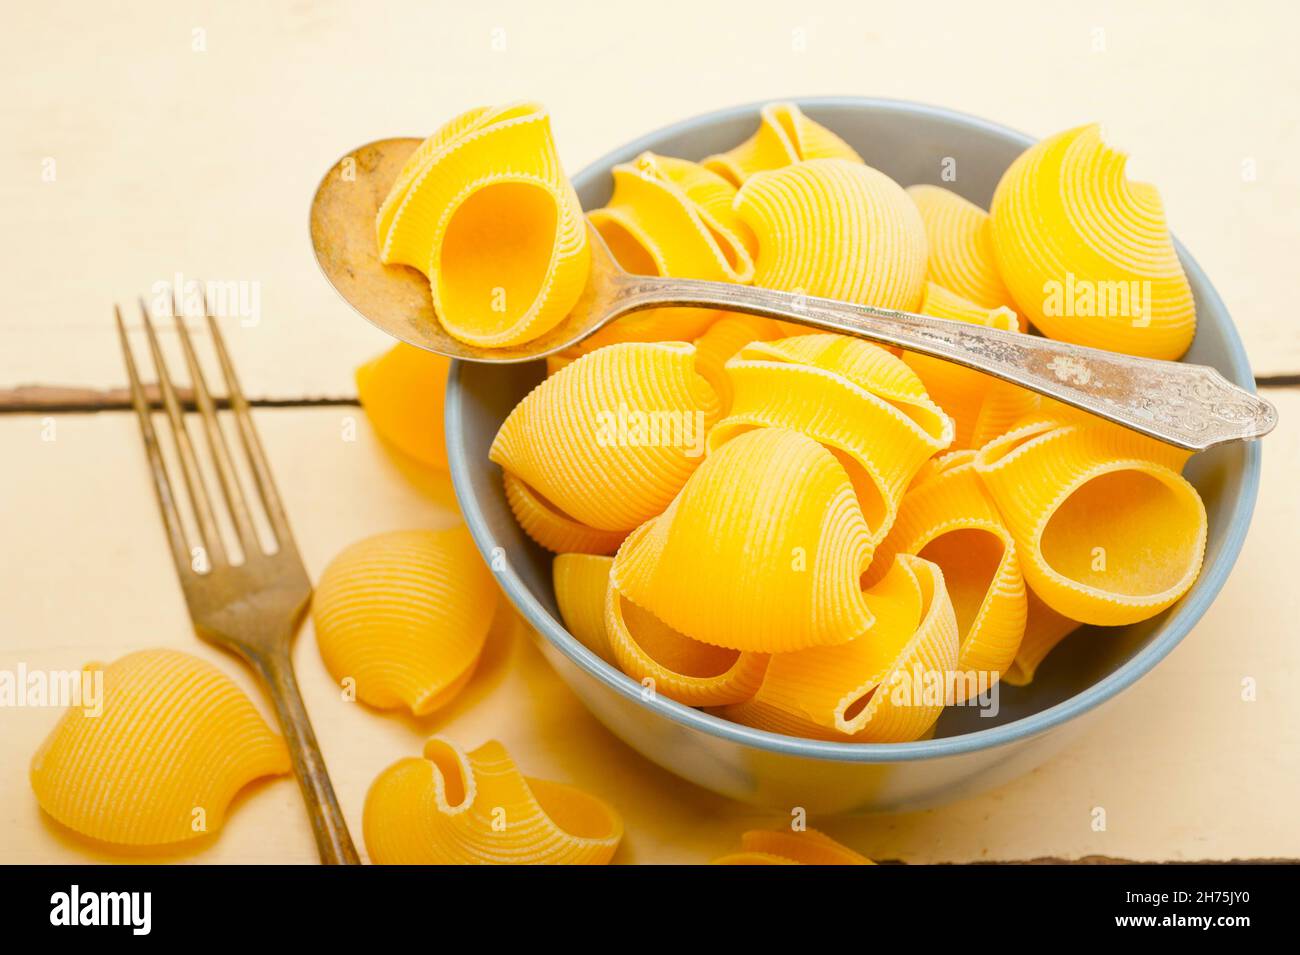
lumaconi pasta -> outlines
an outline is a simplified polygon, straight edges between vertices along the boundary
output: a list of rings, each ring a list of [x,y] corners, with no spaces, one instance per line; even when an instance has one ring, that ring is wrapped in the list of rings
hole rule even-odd
[[[891,533],[878,550],[869,579],[895,555],[916,554],[940,566],[955,612],[961,650],[956,669],[963,674],[988,674],[986,687],[1008,669],[1021,643],[1026,627],[1026,589],[1017,558],[1015,542],[974,469],[974,451],[954,451],[935,459],[933,466],[908,489]],[[983,690],[977,681],[955,681],[955,702],[961,702],[968,694]]]
[[[357,699],[381,709],[405,707],[417,716],[429,714],[451,700],[469,680],[483,648],[498,597],[494,577],[481,560],[466,528],[458,526],[443,531],[402,531],[376,535],[349,546],[334,559],[319,579],[312,608],[318,647],[328,670],[337,681],[354,680]]]
[[[257,778],[288,773],[292,764],[283,738],[273,732],[242,690],[215,666],[192,655],[164,648],[131,653],[103,668],[102,712],[94,716],[77,707],[67,711],[32,759],[30,779],[41,809],[66,827],[92,839],[124,846],[163,846],[197,838],[221,830],[229,804],[237,792]]]
[[[447,462],[443,433],[443,411],[446,379],[449,367],[449,358],[400,342],[385,353],[357,368],[355,374],[358,397],[368,418],[377,432],[402,452],[424,465],[445,470]]]
[[[1003,675],[1003,679],[1011,686],[1025,686],[1031,683],[1039,666],[1051,650],[1079,627],[1079,623],[1051,609],[1030,589],[1026,587],[1027,603],[1027,617],[1024,637],[1011,665]]]
[[[705,434],[720,412],[717,395],[695,368],[695,347],[686,343],[629,343],[609,346],[583,356],[540,383],[506,418],[491,447],[489,457],[571,521],[601,531],[628,531],[663,511],[702,459]]]
[[[875,865],[872,861],[816,830],[807,829],[800,831],[782,831],[752,830],[742,834],[740,850],[713,860],[715,865],[770,865],[793,864],[816,865]]]
[[[748,344],[725,366],[736,395],[730,412],[708,435],[711,450],[756,427],[791,427],[815,439],[833,452],[848,471],[874,546],[888,532],[905,489],[925,461],[951,443],[953,424],[927,394],[918,377],[899,359],[876,345],[838,335],[818,334]]]
[[[756,695],[726,712],[735,721],[778,732],[796,731],[796,735],[868,742],[899,742],[917,739],[936,722],[945,704],[948,679],[958,665],[958,628],[941,569],[932,562],[901,553],[879,583],[864,594],[874,620],[870,628],[849,642],[773,655]]]
[[[903,352],[902,360],[916,372],[930,398],[952,417],[955,428],[952,449],[979,448],[993,438],[1004,433],[1038,406],[1039,397],[1026,389],[954,363],[915,353]],[[920,310],[923,314],[1008,331],[1017,330],[1015,315],[1008,309],[987,310],[932,282],[928,282]]]
[[[919,303],[923,289],[927,256],[926,235],[919,211],[900,185],[870,166],[838,159],[823,159],[802,162],[749,178],[736,195],[735,208],[756,237],[755,285],[889,308],[912,310]]]
[[[584,553],[560,553],[555,557],[552,568],[554,588],[562,619],[567,629],[590,650],[610,663],[615,662],[606,634],[605,615],[612,558]]]
[[[1145,619],[1173,604],[1191,585],[1200,570],[1208,531],[1204,505],[1193,487],[1178,473],[1189,453],[1106,422],[1081,423],[1038,416],[979,450],[973,464],[1012,534],[1026,581],[1047,606],[1073,620],[1100,625],[1121,625]]]
[[[1125,175],[1126,155],[1105,145],[1095,124],[1054,135],[1029,148],[1011,164],[998,185],[991,207],[994,246],[999,270],[1020,311],[1045,334],[1060,340],[1154,358],[1177,359],[1185,353],[1195,333],[1195,307],[1189,284],[1175,250],[1157,189],[1149,184],[1129,181]]]
[[[794,103],[775,103],[762,107],[759,128],[751,138],[729,151],[708,157],[702,162],[705,167],[739,186],[755,173],[779,168],[812,159],[837,159],[861,162],[859,155],[837,135],[808,118]]]
[[[380,773],[367,794],[363,816],[364,839],[371,861],[378,864],[602,864],[611,860],[623,834],[623,821],[608,804],[569,785],[523,777],[500,742],[490,741],[468,753],[446,740],[435,736],[426,743],[422,758],[406,757]]]
[[[734,650],[770,653],[845,642],[866,630],[872,619],[858,584],[870,558],[870,534],[844,466],[828,451],[803,433],[785,428],[761,428],[732,439],[708,457],[662,514],[643,525],[626,538],[615,559],[610,582],[622,595],[686,637]]]
[[[557,325],[574,305],[586,283],[590,260],[586,223],[573,188],[562,171],[552,138],[548,114],[538,104],[524,103],[491,109],[476,109],[454,119],[416,149],[380,209],[376,222],[381,262],[414,267],[429,276],[435,310],[446,331],[460,341],[486,347],[508,346],[533,339]]]
[[[998,271],[993,246],[991,222],[988,213],[950,190],[930,185],[916,185],[905,190],[918,207],[925,228],[928,250],[927,278],[955,295],[989,311],[1003,307],[1013,310],[1014,302]],[[1016,322],[1021,331],[1026,330],[1027,322],[1017,315]]]
[[[1199,572],[1206,535],[1205,506],[1179,473],[1188,455],[958,364],[779,321],[711,310],[672,308],[627,315],[547,360],[548,377],[507,417],[492,447],[511,510],[528,536],[557,554],[552,575],[562,618],[582,644],[660,694],[772,732],[860,742],[915,740],[933,736],[940,706],[980,699],[995,680],[1027,684],[1045,655],[1079,623],[1120,625],[1151,617],[1182,596]],[[649,152],[615,168],[610,201],[589,219],[629,272],[740,283],[913,311],[1012,333],[1032,324],[1053,337],[1145,355],[1177,357],[1195,333],[1194,307],[1154,189],[1124,179],[1124,156],[1103,146],[1095,126],[1071,130],[1028,149],[1003,175],[989,213],[947,189],[922,184],[905,190],[790,103],[765,106],[751,139],[699,163]],[[419,148],[378,217],[386,260],[416,262],[441,232],[402,210],[452,185],[472,195],[504,156],[535,179],[561,183],[544,113],[531,103],[465,113]],[[527,190],[483,203],[485,217],[518,203],[507,261],[552,261],[574,284],[584,265],[556,235],[577,207],[557,185],[549,205]],[[446,289],[479,289],[499,238],[486,226],[439,261]],[[906,673],[942,680],[943,698],[894,701]],[[527,322],[559,320],[548,305]]]

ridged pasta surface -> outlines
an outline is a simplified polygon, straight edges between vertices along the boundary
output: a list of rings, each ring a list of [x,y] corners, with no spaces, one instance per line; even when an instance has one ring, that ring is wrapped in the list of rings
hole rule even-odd
[[[355,377],[359,400],[371,424],[382,437],[408,456],[429,467],[446,470],[447,462],[443,428],[445,388],[450,363],[448,358],[399,342],[385,353],[356,368]]]
[[[987,212],[950,190],[930,185],[915,185],[906,190],[919,209],[924,226],[928,245],[927,279],[986,310],[1003,307],[1014,310],[1014,301],[998,271],[993,244],[991,219]],[[1017,315],[1017,325],[1023,332],[1028,324]]]
[[[877,574],[877,567],[887,567],[895,554],[915,554],[939,565],[954,609],[960,641],[960,654],[956,668],[964,674],[986,675],[985,687],[994,683],[1010,666],[1026,630],[1026,589],[1017,557],[1015,541],[974,469],[974,451],[955,451],[938,458],[932,468],[907,491],[891,533],[878,550],[868,580]],[[963,702],[969,690],[981,688],[978,679],[956,683],[955,702]]]
[[[602,348],[571,363],[540,383],[505,419],[491,447],[490,458],[573,521],[601,531],[628,531],[663,511],[703,458],[704,434],[720,413],[718,396],[695,368],[695,348],[687,343],[629,343]]]
[[[973,464],[1013,536],[1026,581],[1047,606],[1073,620],[1100,625],[1122,625],[1146,619],[1167,608],[1189,588],[1199,572],[1206,544],[1207,520],[1204,506],[1197,492],[1179,473],[1188,453],[1106,422],[1080,423],[1038,417],[985,446],[977,453]]]
[[[130,654],[103,668],[102,711],[96,715],[78,707],[67,711],[34,756],[29,776],[40,807],[64,826],[94,840],[125,846],[161,846],[179,843],[221,830],[232,797],[250,782],[263,776],[284,774],[290,771],[290,757],[283,739],[273,732],[242,690],[211,663],[175,650],[153,649]]]
[[[846,643],[773,655],[760,687],[751,700],[725,710],[731,720],[789,735],[861,742],[899,742],[915,740],[931,728],[944,707],[949,676],[958,666],[958,628],[941,569],[928,561],[902,553],[880,581],[864,595],[874,619],[870,628]]]
[[[859,155],[838,136],[826,128],[808,118],[794,103],[770,103],[761,109],[759,128],[753,136],[729,151],[708,157],[702,162],[705,167],[738,186],[757,172],[781,168],[802,161],[816,159],[838,159],[861,163]]]
[[[769,653],[845,642],[866,630],[871,618],[858,584],[870,555],[870,535],[846,471],[831,453],[807,436],[786,428],[764,428],[737,437],[709,455],[665,512],[634,531],[619,548],[611,576],[612,584],[629,600],[693,640],[735,650]]]
[[[415,267],[430,278],[434,307],[447,333],[464,342],[486,348],[523,343],[550,330],[567,315],[585,286],[590,262],[587,228],[576,194],[560,167],[547,112],[535,103],[520,103],[498,108],[474,110],[451,121],[417,148],[396,181],[377,216],[376,226],[381,262]]]
[[[1027,587],[1027,617],[1024,637],[1011,665],[1003,675],[1003,679],[1011,686],[1025,686],[1031,684],[1039,666],[1051,651],[1079,627],[1079,623],[1051,609]]]
[[[605,616],[610,573],[613,561],[612,557],[578,553],[559,553],[554,560],[552,570],[554,591],[565,627],[586,647],[608,662],[615,662],[606,633]]]
[[[326,667],[337,682],[353,680],[357,699],[381,709],[406,708],[416,715],[425,715],[448,703],[468,681],[481,653],[498,599],[496,584],[463,525],[446,530],[390,532],[367,538],[346,548],[328,565],[316,588],[312,609],[318,647]]]
[[[859,163],[836,159],[818,159],[751,176],[738,192],[735,202],[739,215],[757,237],[754,285],[888,308],[913,310],[920,300],[925,278],[927,247],[924,226],[916,206],[899,185],[879,171]]]
[[[806,829],[799,831],[750,830],[742,834],[740,851],[722,856],[712,862],[716,865],[771,865],[792,864],[815,865],[875,865],[872,861],[817,830]]]
[[[952,441],[952,423],[927,394],[919,378],[901,360],[876,345],[839,335],[817,334],[749,344],[725,365],[735,395],[728,415],[709,433],[709,449],[719,448],[738,435],[759,427],[791,428],[813,438],[834,453],[848,471],[874,545],[890,528],[905,489],[922,464]]]
[[[1189,284],[1174,247],[1159,194],[1153,185],[1129,181],[1124,171],[1128,156],[1105,145],[1095,124],[1054,135],[1029,148],[1004,172],[991,206],[993,242],[999,270],[1021,313],[1048,336],[1068,342],[1153,358],[1177,359],[1185,353],[1195,333],[1195,306]]]
[[[623,821],[608,804],[572,786],[524,777],[500,742],[490,741],[468,753],[446,740],[435,736],[426,743],[422,757],[404,758],[380,773],[368,792],[363,815],[364,839],[371,861],[377,864],[435,865],[478,864],[606,864],[613,857],[623,834]]]

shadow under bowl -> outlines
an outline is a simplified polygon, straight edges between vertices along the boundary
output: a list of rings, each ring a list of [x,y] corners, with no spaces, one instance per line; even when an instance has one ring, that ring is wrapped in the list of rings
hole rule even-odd
[[[494,365],[453,362],[447,387],[446,439],[451,475],[464,518],[481,552],[493,565],[508,597],[540,637],[539,646],[554,669],[610,731],[656,764],[711,791],[752,804],[821,813],[853,811],[909,811],[937,805],[1003,783],[1034,768],[1059,750],[1107,702],[1152,669],[1195,625],[1223,585],[1239,553],[1256,499],[1260,468],[1259,443],[1225,445],[1193,457],[1185,473],[1203,497],[1210,520],[1203,571],[1189,592],[1173,607],[1151,620],[1123,628],[1080,628],[1047,657],[1028,687],[1000,686],[996,716],[974,707],[947,707],[932,738],[905,744],[836,743],[789,737],[748,728],[659,696],[645,697],[642,686],[589,651],[564,628],[550,582],[552,555],[532,542],[515,522],[505,498],[500,468],[488,460],[489,446],[506,415],[545,375],[545,363]],[[809,117],[837,132],[872,165],[904,185],[941,184],[987,209],[1001,173],[1033,140],[1001,126],[951,111],[899,101],[836,97],[796,100]],[[572,180],[585,209],[594,209],[609,200],[612,168],[646,150],[695,160],[729,148],[754,133],[762,104],[750,104],[692,118],[637,139],[589,165]],[[1186,360],[1214,366],[1232,381],[1253,391],[1253,375],[1232,321],[1209,280],[1182,246],[1177,247],[1197,302],[1198,329]],[[955,165],[957,179],[941,182],[941,173]]]

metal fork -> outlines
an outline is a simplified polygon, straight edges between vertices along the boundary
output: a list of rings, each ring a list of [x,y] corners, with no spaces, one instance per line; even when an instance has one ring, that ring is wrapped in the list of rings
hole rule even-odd
[[[140,307],[164,407],[197,526],[198,548],[189,547],[152,421],[152,410],[139,376],[120,310],[115,305],[115,316],[136,411],[168,539],[192,622],[200,637],[246,659],[269,692],[288,744],[293,764],[308,810],[322,863],[360,864],[331,783],[292,669],[290,649],[312,590],[218,325],[204,302],[205,316],[226,385],[228,400],[264,511],[275,538],[276,550],[268,554],[261,546],[184,319],[173,306],[176,326],[215,468],[244,559],[239,565],[229,561],[170,375],[147,307],[142,299]]]

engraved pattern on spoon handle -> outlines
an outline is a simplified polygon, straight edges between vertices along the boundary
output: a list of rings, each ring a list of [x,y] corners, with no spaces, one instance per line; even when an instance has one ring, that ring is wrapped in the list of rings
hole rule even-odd
[[[1228,381],[1215,369],[1201,365],[1142,358],[944,319],[747,286],[694,280],[622,275],[611,308],[617,314],[660,306],[691,306],[725,309],[800,323],[814,328],[853,335],[876,343],[894,345],[983,371],[1171,444],[1195,451],[1238,440],[1256,438],[1270,432],[1278,420],[1274,405]]]

